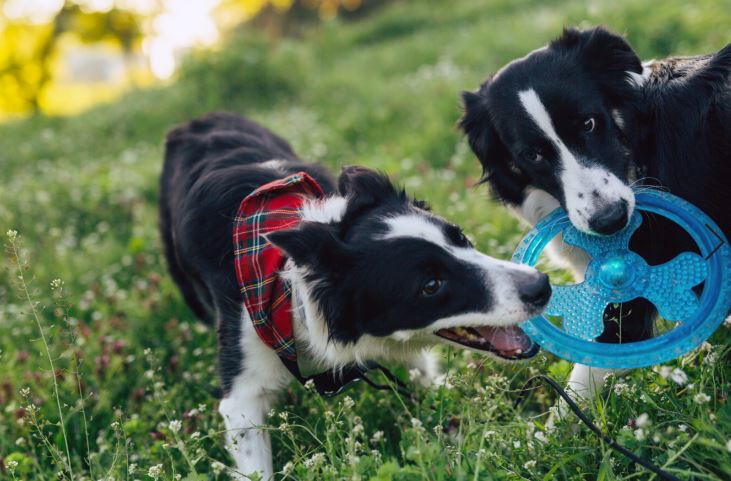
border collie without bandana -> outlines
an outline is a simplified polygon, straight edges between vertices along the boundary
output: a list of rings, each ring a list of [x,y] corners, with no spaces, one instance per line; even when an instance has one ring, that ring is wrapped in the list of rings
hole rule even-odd
[[[431,213],[424,203],[410,199],[380,173],[358,167],[345,168],[336,183],[322,167],[301,162],[284,140],[256,123],[234,114],[216,113],[180,126],[169,132],[161,181],[160,226],[170,271],[194,313],[218,326],[219,363],[223,394],[220,411],[225,420],[229,446],[240,474],[260,473],[266,480],[273,476],[269,437],[261,427],[276,393],[294,377],[282,354],[291,351],[291,342],[276,336],[272,344],[259,334],[263,321],[256,307],[256,327],[242,297],[240,272],[262,267],[241,255],[285,255],[282,271],[247,286],[270,286],[277,282],[283,294],[272,301],[273,309],[280,306],[280,296],[291,302],[291,326],[297,357],[325,371],[378,359],[402,361],[421,370],[426,384],[437,374],[436,363],[424,349],[438,342],[450,342],[513,360],[531,357],[539,349],[514,325],[541,312],[552,293],[546,276],[528,267],[494,259],[475,250],[460,228]],[[250,236],[246,226],[260,228],[285,210],[274,193],[281,188],[297,201],[297,183],[303,179],[325,195],[300,200],[302,206],[294,211],[296,225],[239,242],[234,253],[234,225],[237,235]],[[271,212],[260,212],[255,194],[262,188]],[[254,304],[265,303],[257,290]],[[240,269],[239,262],[250,262]]]
[[[715,54],[642,63],[625,39],[601,28],[583,31],[567,28],[561,37],[550,44],[506,65],[474,92],[463,93],[465,111],[460,124],[484,170],[485,178],[495,195],[532,225],[560,205],[566,209],[575,228],[596,235],[615,233],[626,225],[635,205],[632,185],[659,187],[688,200],[711,216],[727,236],[731,234],[731,44]],[[652,264],[663,263],[681,252],[696,248],[687,236],[661,217],[646,218],[630,246]],[[602,342],[630,342],[652,337],[655,309],[642,299],[608,311],[607,318],[622,318],[621,329],[616,322],[606,322]],[[592,396],[608,371],[576,365],[569,384],[577,394]],[[577,273],[585,271],[586,259],[578,249],[566,249],[559,240],[552,242],[553,254],[568,261]]]

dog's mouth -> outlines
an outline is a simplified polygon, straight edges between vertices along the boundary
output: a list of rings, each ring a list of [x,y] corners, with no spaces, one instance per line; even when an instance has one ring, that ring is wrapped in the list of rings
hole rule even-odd
[[[539,346],[534,342],[516,325],[510,326],[498,326],[460,327],[438,330],[435,334],[442,338],[468,348],[492,353],[506,360],[519,360],[531,358],[539,352]]]

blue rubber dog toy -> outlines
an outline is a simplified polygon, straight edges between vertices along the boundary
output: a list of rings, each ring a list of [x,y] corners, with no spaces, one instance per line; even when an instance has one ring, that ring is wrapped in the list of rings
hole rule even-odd
[[[558,209],[544,218],[520,243],[513,257],[513,261],[535,266],[541,253],[552,239],[561,232],[565,243],[584,250],[591,258],[582,283],[553,287],[554,293],[543,315],[524,322],[521,326],[527,335],[549,352],[570,361],[603,368],[634,368],[658,364],[678,357],[697,347],[715,331],[731,310],[731,248],[716,224],[695,206],[675,196],[660,191],[648,191],[636,193],[636,209],[626,228],[613,235],[602,237],[582,233],[572,226],[565,211]],[[671,330],[648,340],[624,344],[609,344],[594,341],[604,330],[604,311],[609,304],[626,302],[641,297],[650,300],[664,319],[676,323]],[[630,239],[642,222],[642,216],[638,210],[661,215],[681,226],[697,244],[700,255],[686,251],[663,265],[652,266],[628,248]],[[700,297],[692,288],[704,283]],[[560,328],[548,318],[560,318]]]

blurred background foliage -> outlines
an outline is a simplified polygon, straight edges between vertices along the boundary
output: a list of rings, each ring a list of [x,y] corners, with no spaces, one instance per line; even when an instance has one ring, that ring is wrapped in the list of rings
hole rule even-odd
[[[218,41],[222,32],[226,32],[247,21],[272,37],[291,34],[316,21],[333,19],[341,10],[346,17],[365,6],[360,0],[55,0],[0,0],[0,119],[12,115],[31,113],[65,114],[78,112],[100,101],[112,99],[131,86],[145,85],[171,76],[180,58],[193,47],[210,46]],[[384,2],[372,1],[369,6]]]

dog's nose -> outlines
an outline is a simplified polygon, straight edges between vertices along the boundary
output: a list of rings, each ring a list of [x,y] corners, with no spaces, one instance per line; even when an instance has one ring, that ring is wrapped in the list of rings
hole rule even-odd
[[[627,225],[628,217],[627,201],[623,200],[613,203],[604,207],[589,219],[589,226],[591,230],[598,234],[605,235],[610,235],[616,233]]]
[[[550,299],[552,293],[552,289],[547,275],[539,272],[538,273],[516,279],[517,288],[519,297],[524,303],[537,307],[542,307],[546,305]]]

